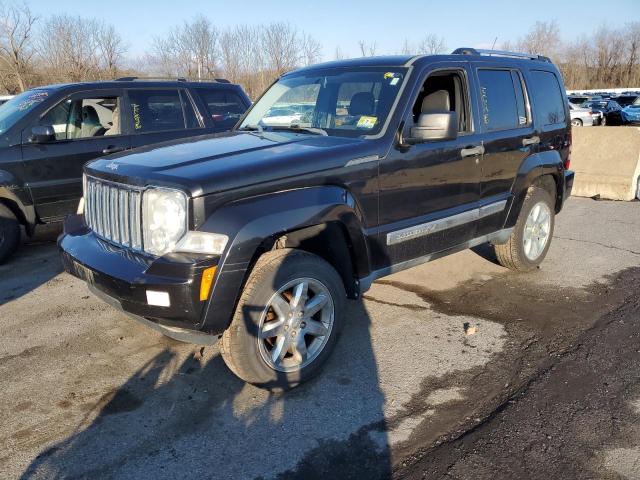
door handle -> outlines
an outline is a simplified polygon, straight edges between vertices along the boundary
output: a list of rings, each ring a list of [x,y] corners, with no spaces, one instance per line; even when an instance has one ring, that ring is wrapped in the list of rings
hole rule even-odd
[[[525,146],[536,145],[540,143],[540,137],[538,136],[533,136],[529,138],[524,138],[522,141],[523,146]]]
[[[483,145],[479,145],[474,147],[470,146],[462,149],[460,153],[462,158],[472,156],[480,155],[484,154],[485,150]]]
[[[124,147],[114,146],[113,145],[107,147],[102,150],[102,153],[106,155],[119,152],[125,150],[125,148]]]

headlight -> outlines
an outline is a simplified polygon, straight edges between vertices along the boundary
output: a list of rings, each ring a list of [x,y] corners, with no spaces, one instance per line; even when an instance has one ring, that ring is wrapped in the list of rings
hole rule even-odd
[[[182,191],[162,188],[150,188],[144,192],[142,202],[144,250],[149,253],[160,256],[174,249],[179,240],[184,236],[187,230],[187,197]]]
[[[221,255],[228,241],[228,237],[225,235],[213,233],[193,231],[189,231],[175,247],[175,252],[212,254]]]

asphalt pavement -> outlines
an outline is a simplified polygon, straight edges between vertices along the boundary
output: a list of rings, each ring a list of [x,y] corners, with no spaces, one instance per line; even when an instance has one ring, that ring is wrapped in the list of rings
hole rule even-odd
[[[0,476],[8,478],[389,478],[438,478],[446,474],[468,479],[484,464],[485,478],[511,478],[510,471],[537,478],[528,464],[505,464],[505,451],[498,439],[511,438],[515,453],[540,440],[540,428],[514,432],[521,421],[555,422],[564,412],[541,404],[547,393],[557,396],[556,405],[568,401],[554,376],[570,381],[575,371],[594,381],[607,373],[598,369],[620,370],[611,390],[617,404],[594,399],[593,407],[601,409],[600,421],[615,417],[638,423],[633,408],[639,396],[637,358],[629,353],[634,341],[614,346],[637,332],[640,258],[640,203],[604,202],[572,197],[558,218],[552,246],[541,270],[519,275],[497,266],[489,248],[475,248],[377,281],[362,301],[349,301],[348,324],[328,365],[317,379],[289,393],[274,394],[243,383],[227,370],[216,346],[201,348],[175,342],[137,324],[93,297],[82,282],[62,273],[54,244],[45,242],[23,246],[16,258],[0,268]],[[621,432],[600,427],[581,436],[568,429],[554,429],[545,443],[556,451],[556,472],[579,472],[594,478],[615,478],[638,471],[625,448],[638,452],[640,432],[631,427]],[[564,445],[596,453],[562,459]],[[531,401],[531,419],[518,407]],[[592,352],[593,364],[579,360],[585,352]],[[569,382],[564,390],[583,392]],[[532,462],[545,460],[539,451]]]

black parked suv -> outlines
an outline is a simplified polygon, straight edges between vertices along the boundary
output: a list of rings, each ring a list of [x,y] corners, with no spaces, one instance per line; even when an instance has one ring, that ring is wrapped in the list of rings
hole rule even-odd
[[[82,194],[82,167],[88,161],[112,153],[167,140],[224,131],[232,128],[250,105],[250,101],[241,88],[224,80],[213,82],[161,81],[137,81],[133,76],[115,81],[55,85],[35,88],[13,98],[0,107],[0,262],[7,258],[20,242],[20,223],[24,226],[28,235],[32,235],[37,224],[61,221],[66,214],[75,213]]]
[[[282,76],[253,106],[234,131],[214,138],[190,139],[91,162],[85,168],[85,213],[67,218],[59,244],[66,271],[86,281],[97,295],[144,323],[176,339],[207,344],[220,338],[222,356],[232,371],[246,381],[266,387],[289,388],[311,377],[328,357],[345,322],[345,298],[358,299],[377,278],[480,244],[493,243],[500,264],[524,272],[538,267],[549,249],[556,216],[570,193],[574,176],[568,169],[571,139],[570,119],[561,75],[547,58],[510,53],[462,49],[443,56],[398,56],[339,61],[304,68]],[[279,111],[306,111],[305,117],[293,115],[287,125]]]

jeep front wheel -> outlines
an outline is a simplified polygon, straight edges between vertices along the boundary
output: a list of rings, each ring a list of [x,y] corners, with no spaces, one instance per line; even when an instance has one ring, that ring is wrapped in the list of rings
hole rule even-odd
[[[334,347],[343,324],[343,312],[346,295],[341,278],[332,266],[318,256],[303,251],[282,249],[264,254],[258,261],[248,280],[231,323],[222,335],[221,348],[222,356],[229,368],[243,380],[266,388],[287,389],[294,387],[315,375],[327,359]]]
[[[17,248],[20,242],[20,225],[17,219],[11,210],[4,205],[0,203],[0,264],[4,263]]]
[[[494,245],[495,252],[499,263],[506,268],[518,271],[529,271],[538,267],[545,257],[551,244],[555,221],[553,202],[551,195],[544,189],[537,187],[530,187],[528,191],[521,211],[509,240],[504,244]]]

